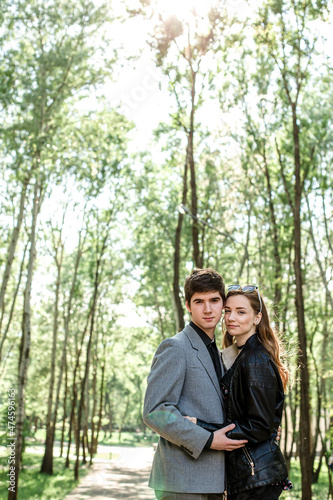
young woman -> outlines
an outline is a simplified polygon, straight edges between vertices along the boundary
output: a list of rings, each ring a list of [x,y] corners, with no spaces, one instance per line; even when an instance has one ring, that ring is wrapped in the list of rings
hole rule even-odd
[[[284,389],[287,385],[289,372],[280,359],[279,341],[270,324],[266,307],[257,287],[250,285],[245,286],[233,285],[228,288],[224,317],[226,329],[222,357],[225,361],[228,357],[228,349],[235,349],[235,343],[239,352],[230,369],[226,371],[221,381],[221,385],[225,400],[226,422],[223,426],[234,422],[235,428],[227,433],[229,439],[248,439],[248,445],[227,453],[227,482],[228,500],[277,500],[284,489],[290,489],[292,485],[287,478],[287,468],[276,438],[282,415],[284,396]],[[221,425],[204,422],[198,419],[197,424],[212,431],[222,427]]]

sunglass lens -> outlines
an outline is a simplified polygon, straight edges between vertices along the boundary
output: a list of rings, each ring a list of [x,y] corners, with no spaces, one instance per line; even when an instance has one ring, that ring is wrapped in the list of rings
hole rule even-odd
[[[245,286],[241,289],[245,292],[248,292],[246,291],[250,292],[254,291],[258,288],[256,286],[252,285],[247,285]]]
[[[230,285],[229,287],[228,285],[228,290],[241,290],[241,286],[239,285]]]

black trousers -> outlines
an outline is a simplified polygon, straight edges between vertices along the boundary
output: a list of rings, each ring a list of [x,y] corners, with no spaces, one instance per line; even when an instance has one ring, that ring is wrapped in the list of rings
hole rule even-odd
[[[232,495],[233,494],[228,494],[228,500],[277,500],[280,496],[283,490],[281,486],[271,485],[255,488],[247,491]]]
[[[155,495],[158,500],[223,500],[223,493],[217,494],[211,494],[189,493],[181,493],[155,490]]]

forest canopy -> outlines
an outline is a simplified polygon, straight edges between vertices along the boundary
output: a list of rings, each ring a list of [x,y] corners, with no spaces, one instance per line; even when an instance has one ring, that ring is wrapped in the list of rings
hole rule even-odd
[[[110,2],[82,0],[2,0],[0,35],[0,158],[0,254],[1,276],[0,303],[0,359],[2,419],[6,426],[8,390],[15,389],[16,398],[17,478],[24,458],[24,438],[41,428],[45,430],[45,453],[40,470],[52,474],[54,438],[57,430],[76,452],[75,474],[78,478],[80,447],[84,445],[93,457],[101,435],[125,429],[147,432],[142,421],[142,403],[152,356],[159,343],[183,328],[188,319],[183,294],[184,279],[194,267],[212,267],[221,273],[226,283],[256,283],[267,302],[272,320],[286,348],[286,359],[294,380],[287,393],[281,445],[288,462],[295,456],[301,464],[303,500],[311,500],[311,482],[332,452],[332,378],[333,238],[332,167],[333,125],[332,4],[328,1],[295,0],[183,2],[139,1]],[[221,345],[221,328],[216,335]]]

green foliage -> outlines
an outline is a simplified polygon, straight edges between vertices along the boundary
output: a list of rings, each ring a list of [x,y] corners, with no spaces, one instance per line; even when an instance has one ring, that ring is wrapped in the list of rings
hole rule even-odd
[[[282,494],[286,500],[294,500],[302,498],[301,487],[301,473],[298,461],[292,460],[291,464],[290,477],[293,484],[293,489]],[[312,495],[313,500],[320,500],[327,497],[328,490],[329,486],[328,481],[328,472],[326,466],[323,466],[321,471],[320,478],[317,484],[314,484],[312,487],[313,497]]]

